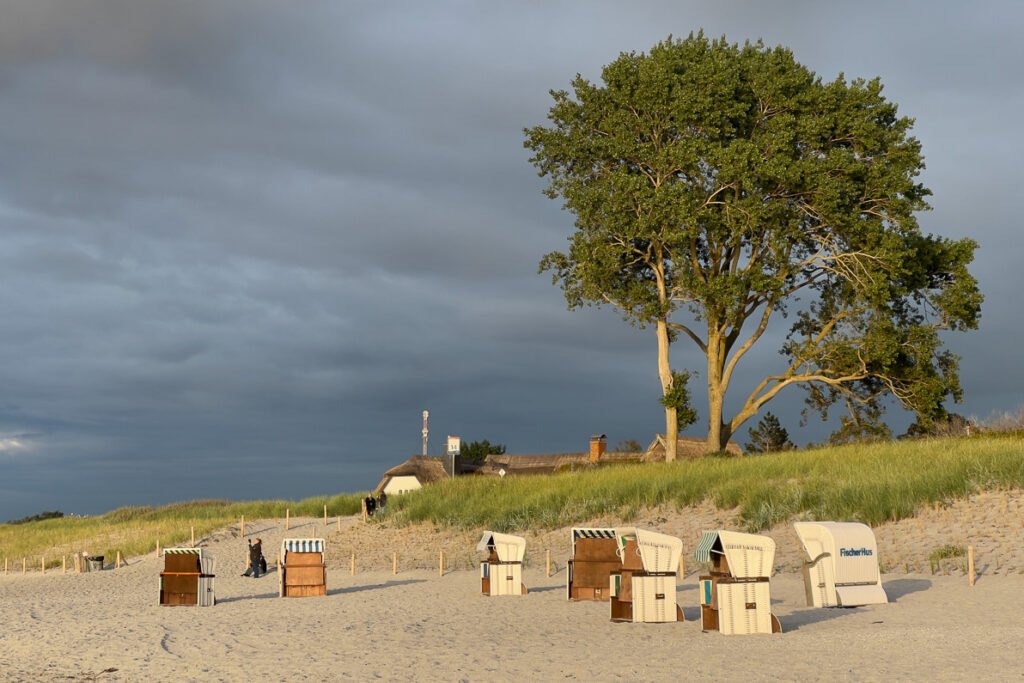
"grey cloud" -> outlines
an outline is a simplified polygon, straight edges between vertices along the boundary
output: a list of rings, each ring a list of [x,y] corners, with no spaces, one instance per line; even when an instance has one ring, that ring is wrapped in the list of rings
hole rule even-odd
[[[516,452],[580,450],[589,432],[644,441],[662,427],[652,332],[629,328],[612,310],[567,311],[560,291],[535,270],[543,253],[564,248],[574,219],[547,198],[522,146],[522,128],[545,122],[550,88],[566,88],[576,72],[594,80],[616,55],[704,26],[708,34],[785,44],[822,77],[882,75],[889,96],[918,121],[935,210],[920,219],[926,230],[980,241],[977,269],[988,297],[981,332],[949,337],[949,346],[964,356],[965,413],[986,414],[1021,397],[1020,375],[1005,363],[1018,330],[1014,190],[1021,74],[992,66],[1018,64],[1021,49],[1011,35],[1014,6],[972,7],[871,3],[848,7],[801,3],[782,10],[753,1],[724,7],[674,3],[350,3],[202,2],[16,0],[6,4],[0,30],[0,268],[1,438],[24,438],[31,448],[0,453],[0,521],[57,507],[80,512],[206,496],[296,497],[373,487],[383,470],[419,449],[420,410],[432,410],[432,432],[503,442]],[[825,427],[796,428],[802,396],[795,390],[771,405],[797,439],[820,439]],[[731,400],[781,361],[769,343],[750,354]],[[673,352],[675,366],[704,371],[700,355],[682,343]]]

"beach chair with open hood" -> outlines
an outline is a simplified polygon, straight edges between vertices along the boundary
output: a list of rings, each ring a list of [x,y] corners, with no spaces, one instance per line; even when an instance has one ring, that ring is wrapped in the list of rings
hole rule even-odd
[[[676,601],[676,578],[682,551],[682,541],[675,537],[647,530],[634,528],[616,528],[615,532],[616,550],[621,566],[609,576],[610,614],[612,621],[624,621],[654,623],[683,621],[683,614]]]
[[[699,562],[711,563],[710,574],[699,577],[702,630],[719,630],[723,634],[781,633],[781,625],[771,610],[770,583],[775,551],[775,542],[767,536],[720,530],[716,531],[704,531],[694,558]]]
[[[489,531],[485,531],[476,550],[489,553],[487,557],[480,565],[482,595],[488,596],[511,595],[527,595],[527,589],[522,580],[522,562],[525,555],[525,541],[522,537]]]

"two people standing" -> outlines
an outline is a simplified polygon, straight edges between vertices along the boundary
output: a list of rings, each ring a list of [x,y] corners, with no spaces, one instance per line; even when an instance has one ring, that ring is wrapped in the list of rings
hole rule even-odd
[[[374,499],[373,495],[369,493],[362,503],[366,517],[372,516],[377,509],[383,511],[386,506],[387,500],[387,495],[382,491],[378,499]]]

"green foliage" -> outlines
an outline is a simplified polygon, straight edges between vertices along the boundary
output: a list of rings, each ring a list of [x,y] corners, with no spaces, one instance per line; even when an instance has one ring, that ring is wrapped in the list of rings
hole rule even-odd
[[[51,519],[64,517],[64,513],[57,511],[44,511],[44,512],[31,516],[27,516],[17,520],[13,520],[6,522],[9,524],[23,524],[28,522],[39,521],[47,519]]]
[[[883,441],[892,440],[892,434],[889,428],[882,420],[882,408],[871,402],[864,404],[851,404],[849,415],[841,416],[839,429],[830,434],[828,444],[835,445]]]
[[[933,574],[943,566],[943,560],[956,558],[965,556],[967,553],[966,549],[961,545],[946,544],[937,548],[930,553],[928,559],[931,571]]]
[[[667,408],[675,408],[678,430],[683,431],[699,419],[696,410],[691,407],[690,402],[691,398],[688,386],[690,375],[689,371],[672,371],[673,384],[670,390],[658,399]]]
[[[937,562],[941,560],[963,556],[967,554],[965,547],[958,545],[949,544],[938,547],[929,554],[929,561],[933,562]]]
[[[789,439],[788,431],[782,427],[777,417],[769,411],[755,428],[751,428],[747,431],[751,441],[745,445],[745,450],[748,454],[757,453],[778,452],[792,450],[796,447]]]
[[[634,439],[629,439],[627,440],[621,440],[616,444],[615,451],[622,453],[644,453],[646,449],[641,443]]]
[[[460,457],[465,460],[477,462],[483,462],[487,455],[493,454],[498,455],[505,454],[506,450],[505,445],[501,444],[491,445],[487,439],[480,441],[475,441],[462,445],[460,452]]]
[[[765,403],[791,384],[808,388],[811,407],[825,414],[838,402],[880,408],[879,397],[892,396],[926,422],[942,417],[944,400],[961,400],[957,357],[942,349],[939,331],[975,329],[983,299],[969,270],[976,243],[921,234],[915,214],[926,209],[929,190],[917,181],[924,166],[920,143],[910,134],[913,122],[883,97],[880,79],[824,82],[783,47],[767,48],[761,43],[730,44],[698,34],[657,43],[648,53],[625,53],[603,68],[599,85],[577,76],[568,90],[553,91],[548,125],[524,130],[532,162],[549,181],[545,194],[562,200],[576,220],[568,251],[544,255],[539,268],[560,285],[570,307],[612,305],[634,326],[670,327],[668,339],[689,338],[708,358],[709,422],[721,445]],[[773,314],[801,304],[783,350],[788,366],[759,382],[732,419],[721,418],[725,394],[739,359],[762,337]],[[659,334],[659,360],[668,362],[667,342]]]
[[[907,432],[899,438],[924,438],[928,437],[939,438],[970,436],[973,430],[977,433],[977,429],[971,420],[952,412],[945,420],[923,423],[920,419],[909,426]]]

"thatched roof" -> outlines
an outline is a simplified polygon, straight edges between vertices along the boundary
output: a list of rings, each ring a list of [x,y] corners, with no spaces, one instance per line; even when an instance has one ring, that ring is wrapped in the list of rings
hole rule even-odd
[[[576,453],[520,455],[488,455],[483,463],[457,461],[458,474],[474,474],[486,476],[497,476],[504,469],[506,476],[546,475],[576,467],[587,466],[590,462],[590,452]],[[384,489],[390,478],[400,476],[415,476],[422,485],[444,480],[448,478],[444,468],[444,457],[415,455],[401,464],[386,471],[381,481],[375,490],[377,494]],[[600,463],[623,463],[652,461],[650,454],[627,452],[606,452],[600,455]]]
[[[375,492],[378,493],[383,490],[390,478],[400,476],[415,476],[421,484],[426,484],[447,479],[448,476],[444,469],[443,457],[439,456],[432,456],[414,455],[401,464],[386,471]]]
[[[535,455],[488,455],[484,465],[477,472],[486,475],[497,475],[503,468],[508,476],[549,474],[575,466],[587,466],[590,462],[590,453],[575,453]],[[626,452],[604,452],[600,458],[600,463],[641,461],[643,454]]]
[[[561,468],[566,468],[587,462],[589,457],[588,453],[572,453],[568,454],[524,455],[488,455],[483,466],[477,471],[481,474],[488,475],[497,475],[503,468],[508,475],[550,474]]]
[[[680,436],[677,439],[676,453],[677,459],[693,459],[701,457],[707,454],[707,440],[703,438]],[[643,460],[648,462],[665,460],[666,438],[664,434],[658,434],[649,446]],[[742,450],[738,443],[730,439],[725,450],[734,455],[743,455]]]

